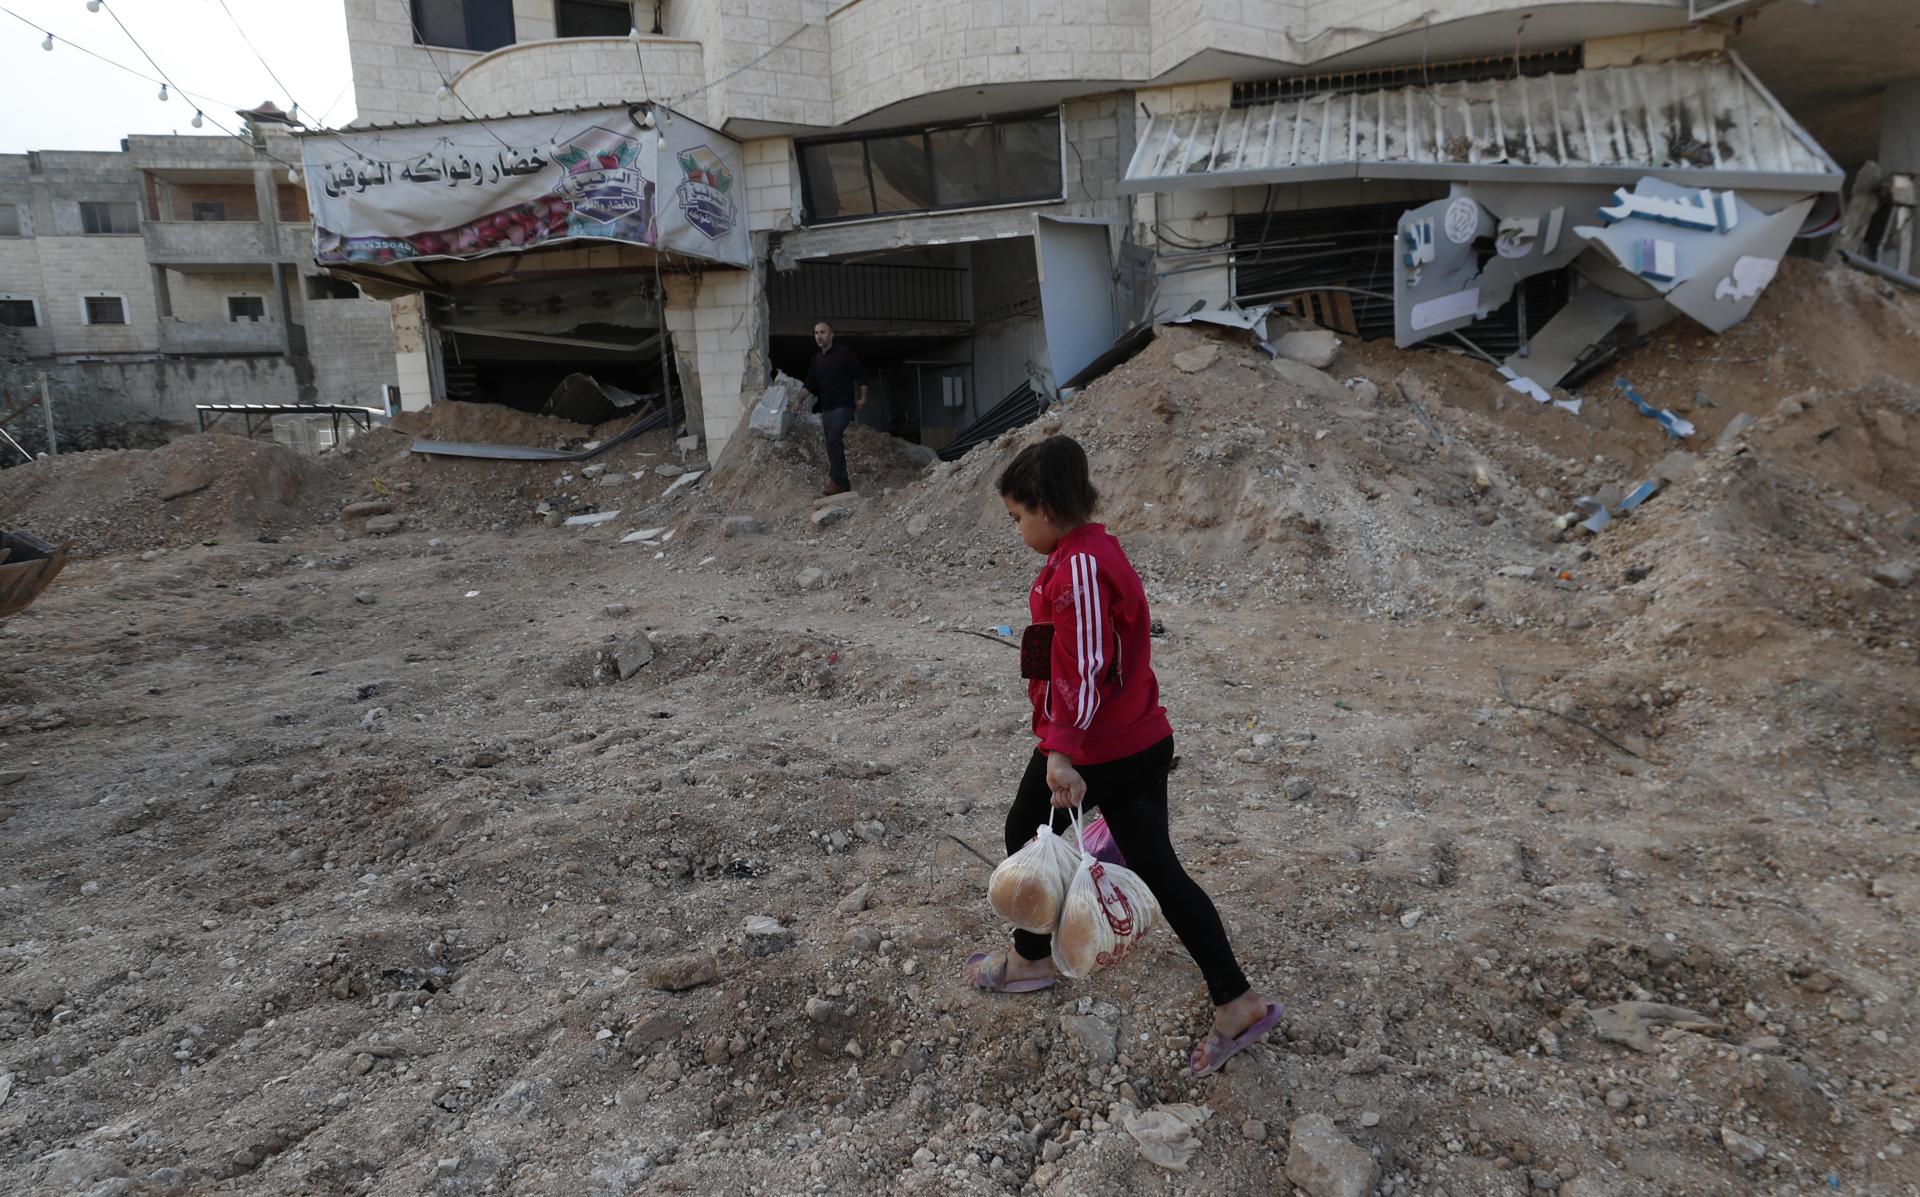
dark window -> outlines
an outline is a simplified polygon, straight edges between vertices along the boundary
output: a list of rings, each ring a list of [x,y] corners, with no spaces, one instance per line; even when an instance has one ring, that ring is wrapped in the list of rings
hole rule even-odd
[[[0,204],[0,237],[22,237],[22,225],[19,206],[11,204]]]
[[[515,34],[511,0],[410,0],[416,42],[426,45],[485,52],[514,44]]]
[[[227,219],[224,203],[215,201],[194,201],[191,206],[192,220],[198,222],[223,222]]]
[[[79,204],[83,233],[89,235],[122,234],[135,234],[139,232],[138,214],[135,204],[112,202],[83,202]]]
[[[85,323],[89,325],[124,325],[128,323],[124,298],[117,297],[86,297],[84,301]]]
[[[559,37],[625,37],[635,25],[631,7],[627,0],[559,0],[557,8],[557,31]]]
[[[359,290],[353,283],[325,275],[306,276],[305,285],[305,297],[312,300],[357,299],[360,294]]]
[[[20,328],[32,328],[40,326],[34,301],[25,299],[0,299],[0,326]]]
[[[1063,193],[1058,114],[1040,116],[918,131],[875,134],[856,139],[806,144],[799,147],[809,220],[819,223],[864,216],[1059,199]]]
[[[264,299],[257,297],[235,297],[227,297],[227,307],[230,322],[258,322],[264,319],[266,313]]]

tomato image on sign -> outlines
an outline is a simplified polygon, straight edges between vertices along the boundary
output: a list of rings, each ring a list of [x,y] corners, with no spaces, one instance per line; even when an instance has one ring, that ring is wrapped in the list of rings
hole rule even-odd
[[[688,223],[709,240],[718,240],[732,231],[737,223],[737,205],[731,194],[734,176],[717,154],[704,144],[681,152],[676,156],[684,177],[675,192]]]
[[[604,149],[582,148],[575,143],[559,150],[553,158],[567,172],[556,188],[556,194],[569,201],[575,214],[598,223],[612,224],[644,212],[650,218],[648,195],[652,187],[636,167],[636,147],[630,139],[620,138]]]

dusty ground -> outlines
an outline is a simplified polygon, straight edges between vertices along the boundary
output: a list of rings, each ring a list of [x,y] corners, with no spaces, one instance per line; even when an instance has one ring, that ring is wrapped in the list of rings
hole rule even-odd
[[[147,483],[67,501],[102,549],[0,630],[0,1193],[717,1194],[1266,1194],[1284,1190],[1290,1125],[1322,1113],[1377,1162],[1382,1194],[1911,1194],[1920,1190],[1920,307],[1851,277],[1790,272],[1753,322],[1716,342],[1676,329],[1621,368],[1702,428],[1692,476],[1590,542],[1551,526],[1573,498],[1632,483],[1677,447],[1601,385],[1578,417],[1504,394],[1473,362],[1349,346],[1331,370],[1346,398],[1285,384],[1255,351],[1179,330],[1088,390],[1068,410],[955,464],[926,470],[879,438],[859,438],[848,515],[812,520],[819,446],[745,441],[715,473],[660,499],[664,439],[623,449],[611,488],[575,468],[411,460],[400,441],[375,440],[293,487],[290,511],[324,499],[327,516],[253,536],[171,528]],[[1034,558],[1011,536],[991,476],[1020,444],[1058,425],[1086,442],[1166,634],[1154,642],[1181,752],[1174,837],[1227,919],[1249,975],[1290,1005],[1283,1032],[1205,1082],[1183,1074],[1205,1019],[1198,974],[1164,930],[1157,947],[1092,980],[1023,998],[972,993],[958,962],[1002,935],[983,898],[986,869],[1027,745],[1023,693],[1008,648],[960,633],[1020,621]],[[1207,1114],[1184,1172],[1149,1164],[1124,1126],[1132,1112],[1190,1105]],[[388,537],[333,517],[342,502],[386,495],[403,529]],[[548,513],[620,509],[595,528],[550,528]],[[1655,1001],[1688,1011],[1639,1027],[1616,1007]],[[227,522],[259,532],[256,504],[235,499]],[[654,545],[619,543],[637,529],[671,530]]]

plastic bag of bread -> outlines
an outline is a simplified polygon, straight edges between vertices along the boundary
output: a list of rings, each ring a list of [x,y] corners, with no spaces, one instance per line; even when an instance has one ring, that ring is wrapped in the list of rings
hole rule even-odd
[[[1102,861],[1083,851],[1069,887],[1052,943],[1054,962],[1063,976],[1081,979],[1124,959],[1162,917],[1157,900],[1140,875],[1123,866]]]
[[[1079,853],[1044,822],[1030,841],[999,864],[994,870],[989,883],[989,901],[996,913],[1016,927],[1037,934],[1050,934],[1055,930]]]

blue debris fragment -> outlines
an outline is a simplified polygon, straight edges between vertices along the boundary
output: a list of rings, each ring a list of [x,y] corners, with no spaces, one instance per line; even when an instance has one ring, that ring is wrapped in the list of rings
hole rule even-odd
[[[1625,378],[1616,378],[1615,385],[1633,404],[1640,413],[1655,420],[1674,438],[1683,439],[1693,435],[1696,429],[1690,422],[1665,409],[1655,408],[1642,397]]]

